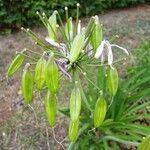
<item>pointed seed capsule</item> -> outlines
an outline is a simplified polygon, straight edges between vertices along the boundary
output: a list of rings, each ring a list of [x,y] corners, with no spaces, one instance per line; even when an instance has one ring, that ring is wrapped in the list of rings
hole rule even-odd
[[[95,27],[93,31],[90,39],[91,43],[92,46],[95,51],[96,51],[96,50],[99,46],[101,44],[103,36],[102,38],[103,34],[102,33],[102,25],[100,24],[97,16],[95,16]]]
[[[56,28],[57,22],[56,15],[56,11],[54,11],[52,15],[50,17],[48,21],[49,21],[49,23],[47,27],[49,36],[52,40],[56,41],[56,37],[57,27]]]
[[[104,98],[102,97],[98,98],[98,99],[95,105],[94,116],[94,127],[96,128],[100,126],[103,122],[105,118],[107,110],[107,104]]]
[[[43,87],[45,82],[45,75],[46,61],[43,55],[39,60],[36,65],[35,72],[35,79],[36,87],[38,90],[42,90]]]
[[[76,121],[79,117],[81,108],[81,94],[79,88],[77,87],[77,83],[72,91],[70,101],[70,116],[72,121]]]
[[[51,93],[56,93],[58,89],[58,82],[59,74],[58,67],[54,60],[54,54],[52,54],[49,59],[46,65],[45,76],[46,83],[48,88]]]
[[[56,95],[53,93],[51,93],[48,91],[45,101],[45,109],[48,120],[49,123],[51,127],[54,127],[56,123],[56,118],[57,108],[56,99]]]
[[[72,18],[69,18],[67,21],[66,25],[65,26],[65,33],[68,40],[72,41],[73,37],[74,28],[73,27]]]
[[[69,138],[71,142],[75,142],[77,138],[78,134],[79,123],[79,119],[78,119],[75,121],[70,120],[69,127]]]
[[[107,84],[110,95],[115,96],[118,89],[118,81],[119,83],[118,73],[116,68],[109,68],[107,74],[108,75],[107,78]]]
[[[7,76],[10,77],[11,76],[20,68],[24,61],[24,55],[20,54],[23,53],[24,51],[21,52],[21,53],[16,55],[16,56],[11,63],[7,71]]]
[[[22,93],[24,98],[25,104],[28,104],[32,101],[33,93],[34,80],[33,75],[31,71],[29,69],[30,64],[28,62],[25,66],[24,71],[23,69],[22,82]]]
[[[75,62],[77,59],[82,49],[84,42],[84,36],[81,32],[80,34],[76,35],[76,37],[75,37],[71,46],[70,55],[69,59],[71,63]]]
[[[92,28],[93,28],[95,21],[95,17],[92,17],[89,22],[85,30],[85,38],[87,38],[88,37],[90,33]]]

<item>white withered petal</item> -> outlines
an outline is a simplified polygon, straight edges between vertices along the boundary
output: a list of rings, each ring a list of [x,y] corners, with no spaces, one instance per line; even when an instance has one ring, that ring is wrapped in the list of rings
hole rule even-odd
[[[101,56],[104,50],[105,42],[105,40],[103,40],[100,45],[97,49],[95,56],[96,59],[99,59]]]
[[[107,47],[108,51],[108,65],[112,66],[113,60],[113,55],[111,45],[107,40],[105,43]]]
[[[123,50],[127,55],[129,55],[129,51],[128,53],[127,49],[124,48],[115,44],[111,44],[111,47],[116,47]]]
[[[55,42],[54,40],[48,37],[46,37],[45,40],[53,47],[61,51],[62,52],[64,56],[68,56],[68,52],[65,44],[64,43],[60,43],[60,44]]]
[[[128,53],[127,49],[124,48],[115,44],[109,44],[111,43],[107,40],[103,40],[97,49],[95,56],[96,59],[100,59],[102,63],[107,55],[108,66],[109,64],[112,68],[113,62],[113,56],[112,47],[116,47],[122,50],[128,55],[129,55],[129,51]]]

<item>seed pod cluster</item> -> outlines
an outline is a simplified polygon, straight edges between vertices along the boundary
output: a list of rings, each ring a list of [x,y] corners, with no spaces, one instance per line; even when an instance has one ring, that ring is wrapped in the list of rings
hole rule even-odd
[[[23,69],[22,80],[22,93],[24,98],[25,104],[29,104],[32,100],[33,94],[34,78],[32,73],[29,69],[30,64],[28,62],[25,66],[24,71]]]
[[[48,120],[49,123],[51,127],[54,127],[56,122],[56,114],[57,110],[56,106],[57,108],[56,99],[56,94],[54,93],[50,93],[48,90],[47,95],[45,101],[45,107],[46,113]]]
[[[107,75],[107,85],[109,92],[111,96],[115,96],[118,89],[118,81],[119,83],[118,73],[116,68],[108,68]]]
[[[54,54],[52,54],[49,59],[46,65],[45,76],[46,83],[48,88],[51,93],[56,93],[58,89],[58,80],[59,76],[58,67],[54,60]]]
[[[22,55],[23,51],[19,54],[17,54],[15,58],[14,58],[7,71],[7,76],[9,77],[13,75],[20,67],[24,61],[24,56],[23,53]]]
[[[87,97],[79,84],[79,82],[75,81],[73,87],[70,98],[70,103],[69,108],[60,111],[69,116],[70,114],[70,119],[69,126],[68,135],[71,142],[75,142],[79,136],[78,132],[80,123],[84,122],[92,117],[92,123],[96,129],[97,128],[102,125],[106,117],[107,109],[107,102],[104,97],[108,95],[112,97],[116,95],[118,88],[118,73],[116,69],[112,67],[113,61],[113,57],[112,48],[116,47],[121,49],[127,53],[125,49],[115,44],[111,43],[107,40],[102,40],[103,36],[102,26],[99,21],[97,16],[91,18],[89,23],[86,28],[81,28],[81,22],[78,17],[79,15],[79,4],[77,4],[77,14],[76,23],[77,27],[75,27],[73,23],[72,18],[68,18],[68,9],[69,8],[65,7],[66,13],[66,18],[67,22],[64,28],[64,25],[58,12],[56,11],[48,18],[44,13],[41,15],[37,12],[41,19],[48,32],[48,36],[45,40],[41,40],[36,34],[29,29],[22,28],[25,32],[33,38],[37,45],[41,46],[41,49],[46,50],[46,54],[50,56],[48,60],[45,54],[39,59],[40,54],[38,52],[27,49],[28,51],[27,55],[22,52],[17,54],[17,55],[10,65],[7,72],[8,77],[12,76],[20,67],[23,64],[25,57],[29,58],[33,67],[35,64],[35,74],[31,71],[29,62],[26,64],[22,75],[22,94],[26,105],[27,104],[31,103],[33,98],[33,93],[34,83],[35,81],[36,89],[39,93],[47,88],[47,94],[44,100],[45,108],[46,115],[50,126],[54,127],[56,123],[57,107],[57,95],[59,83],[59,70],[71,80],[78,80],[81,73],[86,80],[85,84],[89,83],[91,85],[87,91]],[[99,66],[97,79],[97,83],[95,85],[93,78],[88,78],[86,75],[86,71],[89,66]],[[145,150],[149,145],[149,136],[147,141],[147,137],[139,147],[139,150]],[[60,37],[57,37],[57,30],[58,28],[64,41],[59,41]],[[89,121],[86,128],[82,128],[80,133],[84,130],[89,128],[91,124],[91,121]],[[101,62],[100,65],[98,61],[94,60],[94,54],[96,50],[95,58],[100,58]],[[108,57],[108,66],[104,60],[106,54]],[[81,113],[82,97],[83,99],[83,106],[82,110],[85,112]],[[97,94],[99,92],[101,92],[101,95],[98,99]],[[108,115],[111,113],[112,109],[109,109]],[[57,15],[60,26],[57,23]],[[105,93],[108,88],[109,94]],[[95,96],[96,102],[96,104],[93,100]],[[56,54],[56,58],[54,58],[54,53]],[[105,73],[107,70],[107,79]],[[88,110],[84,111],[87,106]],[[34,55],[30,57],[30,53]],[[84,66],[85,62],[88,64]],[[55,52],[50,54],[51,51]],[[110,105],[112,104],[112,100]]]
[[[103,122],[105,118],[107,110],[107,105],[106,100],[102,97],[98,98],[98,99],[95,105],[94,116],[94,127],[96,128],[100,126]]]
[[[42,90],[43,87],[45,82],[45,75],[46,61],[43,55],[39,60],[36,65],[35,72],[35,79],[36,87],[38,90]]]

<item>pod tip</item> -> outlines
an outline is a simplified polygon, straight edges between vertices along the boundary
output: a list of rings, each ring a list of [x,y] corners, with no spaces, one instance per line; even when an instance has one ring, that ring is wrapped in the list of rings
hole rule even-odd
[[[66,12],[68,9],[67,5],[65,8]]]
[[[86,72],[84,72],[83,75],[86,76]]]
[[[29,30],[31,29],[27,28],[27,32],[31,31]]]
[[[80,5],[81,4],[77,3],[77,7],[80,7]]]
[[[42,15],[45,16],[46,15],[43,11]]]

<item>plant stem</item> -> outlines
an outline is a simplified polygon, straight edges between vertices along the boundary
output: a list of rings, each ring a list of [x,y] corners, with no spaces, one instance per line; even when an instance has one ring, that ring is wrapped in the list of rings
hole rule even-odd
[[[62,143],[60,142],[56,139],[54,127],[52,128],[53,136],[54,140],[61,146],[63,150],[65,150],[65,149]]]

